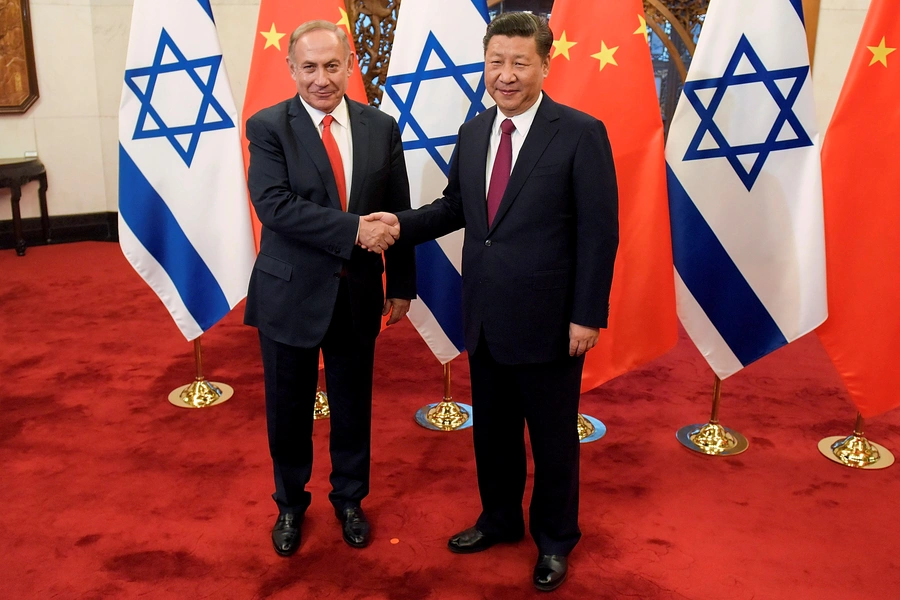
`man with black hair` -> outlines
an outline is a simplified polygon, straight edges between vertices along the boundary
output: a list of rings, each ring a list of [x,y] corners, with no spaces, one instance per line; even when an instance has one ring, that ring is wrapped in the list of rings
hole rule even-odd
[[[539,590],[555,590],[566,578],[569,554],[578,542],[579,450],[577,419],[584,354],[597,343],[599,329],[607,326],[608,303],[618,239],[617,190],[613,159],[605,128],[599,120],[553,101],[541,91],[549,69],[553,36],[545,19],[526,13],[504,13],[489,24],[484,40],[486,88],[497,105],[462,125],[443,197],[420,209],[393,215],[380,212],[365,218],[400,226],[399,245],[420,243],[465,227],[462,267],[465,340],[469,354],[474,414],[474,444],[482,512],[475,525],[448,540],[451,552],[476,553],[499,543],[519,540],[524,534],[523,501],[526,479],[524,428],[527,423],[534,459],[534,486],[528,526],[539,550],[532,581]]]

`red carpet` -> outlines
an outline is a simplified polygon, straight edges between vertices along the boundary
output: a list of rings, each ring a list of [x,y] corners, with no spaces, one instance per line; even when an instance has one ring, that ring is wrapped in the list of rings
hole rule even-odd
[[[534,592],[529,579],[536,552],[530,539],[473,556],[456,556],[444,549],[447,536],[474,523],[478,510],[470,431],[436,434],[413,424],[414,411],[441,396],[440,367],[407,321],[382,333],[377,349],[372,492],[364,505],[374,525],[374,544],[360,551],[345,545],[327,499],[327,422],[317,423],[313,499],[299,553],[289,560],[275,556],[268,536],[275,512],[265,434],[261,367],[255,330],[240,325],[240,309],[204,337],[206,375],[236,388],[233,400],[206,410],[177,409],[165,401],[169,391],[193,377],[192,349],[113,244],[85,243],[30,248],[25,258],[0,251],[0,464],[3,468],[0,489],[0,598],[308,598],[312,599],[569,598],[677,600],[900,599],[900,572],[896,551],[900,467],[862,473],[828,462],[815,449],[820,437],[850,433],[856,414],[816,338],[810,335],[725,381],[721,420],[749,437],[752,448],[740,457],[719,459],[692,454],[674,440],[677,427],[708,418],[713,376],[687,339],[663,358],[583,396],[582,410],[603,420],[610,429],[603,441],[583,446],[581,524],[585,536],[571,557],[570,581],[550,597]],[[871,421],[868,436],[900,454],[900,411]],[[454,396],[469,401],[465,361],[454,362]]]

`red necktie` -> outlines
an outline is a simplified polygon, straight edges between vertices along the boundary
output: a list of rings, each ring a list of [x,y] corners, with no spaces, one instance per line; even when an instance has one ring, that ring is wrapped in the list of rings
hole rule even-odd
[[[346,184],[341,154],[336,141],[331,131],[330,127],[335,118],[331,115],[326,115],[323,120],[322,140],[335,178],[342,210],[347,211],[347,199]]]
[[[501,137],[491,174],[487,200],[488,225],[490,227],[495,217],[509,180],[512,166],[512,155],[511,134],[516,129],[514,123],[508,118],[501,123]]]

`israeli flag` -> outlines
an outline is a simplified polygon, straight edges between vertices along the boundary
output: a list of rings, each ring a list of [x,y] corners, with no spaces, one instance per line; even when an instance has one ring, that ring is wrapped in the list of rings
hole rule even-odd
[[[678,313],[686,330],[719,378],[724,379],[758,359],[816,328],[827,317],[821,172],[807,44],[801,0],[772,0],[734,1],[712,0],[670,129],[666,150]]]
[[[482,42],[488,18],[486,0],[404,0],[399,14],[381,108],[396,118],[400,127],[408,173],[413,209],[428,203],[441,196],[447,182],[450,160],[456,144],[458,128],[466,121],[494,104],[485,90],[483,75],[484,57]],[[464,351],[461,302],[461,255],[464,232],[458,231],[434,241],[419,245],[416,250],[418,300],[413,301],[408,316],[440,362],[445,364]]]
[[[255,256],[237,118],[209,0],[135,0],[119,118],[119,233],[121,248],[130,263],[164,303],[188,341],[200,336],[245,297]]]

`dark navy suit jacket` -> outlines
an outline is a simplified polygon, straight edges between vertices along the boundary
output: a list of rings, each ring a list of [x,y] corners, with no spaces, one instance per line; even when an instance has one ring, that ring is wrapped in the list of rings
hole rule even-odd
[[[419,209],[402,213],[400,242],[417,244],[465,226],[462,266],[462,302],[466,349],[473,354],[483,332],[492,356],[502,364],[526,364],[548,362],[568,356],[570,322],[589,327],[607,327],[612,274],[618,242],[617,188],[613,158],[604,125],[594,117],[557,103],[545,94],[512,170],[509,183],[492,225],[488,227],[485,183],[490,131],[497,111],[495,106],[462,125],[443,197]]]
[[[321,137],[297,96],[254,114],[247,123],[250,157],[248,179],[251,199],[262,224],[260,252],[251,276],[244,323],[257,327],[266,337],[291,346],[310,348],[322,342],[331,320],[341,276],[348,279],[354,329],[361,335],[375,337],[379,332],[385,292],[381,276],[385,273],[387,298],[416,298],[414,249],[392,246],[383,256],[355,247],[359,215],[377,211],[395,212],[410,208],[408,180],[397,121],[374,108],[347,99],[353,150],[352,180],[347,213],[341,210],[336,183]]]

